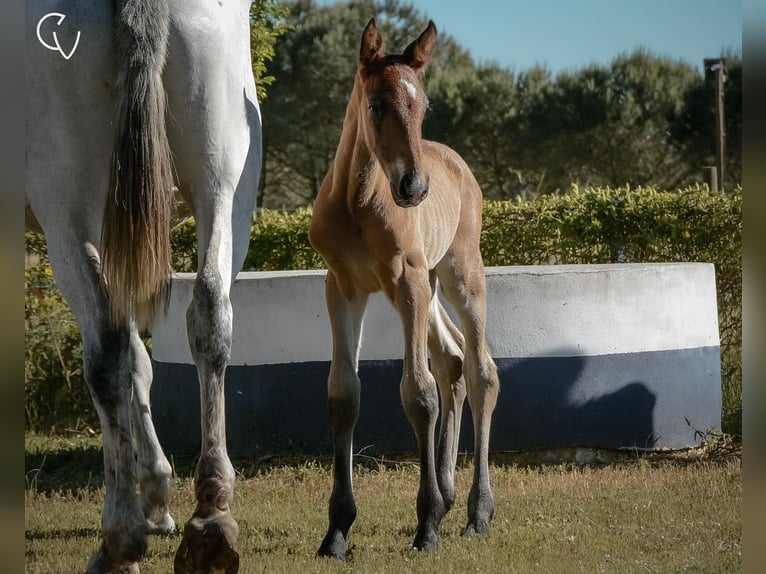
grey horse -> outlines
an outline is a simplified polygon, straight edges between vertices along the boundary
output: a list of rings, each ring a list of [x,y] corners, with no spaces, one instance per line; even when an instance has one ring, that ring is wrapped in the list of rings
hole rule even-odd
[[[44,231],[55,279],[78,320],[82,335],[85,378],[100,420],[103,439],[106,497],[101,520],[102,542],[86,567],[89,573],[136,571],[147,546],[146,534],[174,531],[175,525],[169,512],[172,470],[155,434],[150,408],[151,362],[138,334],[162,310],[170,289],[169,231],[173,191],[176,187],[196,218],[199,258],[193,299],[187,313],[189,344],[197,367],[201,394],[201,455],[195,474],[196,510],[186,526],[175,560],[175,572],[238,572],[239,558],[234,546],[239,530],[230,510],[236,476],[227,453],[224,414],[224,373],[230,354],[232,331],[231,285],[245,258],[261,165],[261,121],[250,60],[249,0],[118,0],[64,1],[36,0],[26,2],[26,165],[27,223]]]

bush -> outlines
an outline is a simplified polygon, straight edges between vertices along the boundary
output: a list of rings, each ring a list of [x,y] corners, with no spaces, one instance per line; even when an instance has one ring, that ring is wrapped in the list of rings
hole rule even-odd
[[[322,259],[309,243],[308,236],[308,229],[312,211],[308,209],[301,209],[289,214],[272,211],[263,211],[254,220],[251,235],[251,244],[243,268],[250,271],[291,270],[322,269],[326,267]]]
[[[55,285],[45,252],[44,241],[39,234],[26,233],[27,250],[33,254],[25,270],[25,425],[27,429],[48,432],[59,432],[69,429],[97,428],[98,420],[87,389],[82,380],[82,355],[79,329],[73,315]]]
[[[704,186],[697,186],[670,193],[648,188],[591,189],[583,191],[574,186],[570,194],[561,196],[544,196],[533,202],[488,202],[485,207],[481,250],[486,265],[514,265],[560,263],[594,264],[616,262],[709,262],[715,264],[722,366],[723,431],[741,435],[741,375],[742,321],[741,225],[742,191],[739,187],[731,194],[712,193]]]
[[[543,196],[534,201],[486,202],[481,247],[486,266],[540,264],[635,262],[712,262],[716,268],[724,402],[723,431],[741,435],[741,217],[742,191],[740,187],[730,194],[712,193],[705,186],[664,193],[651,188],[586,189],[573,188],[570,194]],[[93,419],[85,416],[87,394],[72,389],[85,387],[79,383],[80,356],[75,327],[52,283],[45,266],[42,278],[39,265],[27,268],[27,429],[46,430]],[[244,270],[317,269],[325,265],[309,244],[307,233],[311,210],[302,209],[292,213],[261,211],[253,220],[250,248],[243,266]],[[179,271],[195,271],[197,255],[194,222],[188,220],[173,230],[174,267]],[[27,250],[42,254],[44,242],[34,233],[27,233]]]

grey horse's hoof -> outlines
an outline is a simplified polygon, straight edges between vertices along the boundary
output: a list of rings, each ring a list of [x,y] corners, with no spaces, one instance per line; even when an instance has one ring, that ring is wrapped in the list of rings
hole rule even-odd
[[[146,537],[138,533],[135,536],[123,538],[117,552],[110,551],[105,542],[102,542],[97,552],[92,556],[87,565],[86,574],[104,574],[108,573],[121,574],[139,574],[138,562],[146,551],[147,547]]]
[[[227,574],[236,574],[239,569],[239,555],[234,548],[239,532],[238,525],[229,512],[217,511],[210,515],[205,517],[194,516],[185,526],[182,541],[175,556],[174,565],[174,574],[209,574],[213,572],[223,572]]]
[[[163,515],[158,517],[147,518],[146,522],[147,524],[147,530],[148,534],[162,536],[171,534],[175,532],[176,526],[172,517],[168,512]]]

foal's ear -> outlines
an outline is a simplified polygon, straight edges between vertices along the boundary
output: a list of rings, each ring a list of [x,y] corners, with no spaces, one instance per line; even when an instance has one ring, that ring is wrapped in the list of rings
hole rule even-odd
[[[429,20],[428,26],[424,32],[406,48],[403,54],[403,61],[417,72],[421,71],[427,63],[430,57],[436,42],[437,36],[437,32],[436,27],[432,20]]]
[[[371,18],[364,30],[362,36],[360,51],[360,65],[364,68],[374,64],[385,56],[383,45],[383,39],[376,27],[374,18]]]

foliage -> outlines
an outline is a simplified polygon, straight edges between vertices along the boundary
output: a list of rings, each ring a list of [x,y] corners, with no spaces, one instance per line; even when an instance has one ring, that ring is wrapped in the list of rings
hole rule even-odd
[[[275,77],[267,72],[267,63],[273,59],[275,54],[275,44],[280,37],[293,28],[283,20],[289,13],[289,9],[285,6],[277,4],[276,0],[256,0],[251,3],[250,12],[250,37],[252,66],[256,87],[257,96],[260,103],[266,99],[267,92],[266,88],[274,83]]]
[[[632,53],[619,55],[607,66],[594,65],[575,72],[562,74],[538,97],[527,103],[527,129],[519,131],[520,160],[526,170],[534,172],[544,166],[547,171],[546,188],[566,191],[571,181],[585,186],[655,185],[663,189],[671,189],[688,182],[693,171],[701,175],[701,165],[691,166],[682,162],[677,142],[668,137],[669,124],[680,107],[684,93],[700,75],[688,64],[653,55],[641,48]]]
[[[508,199],[517,194],[519,175],[516,160],[518,142],[516,125],[518,120],[519,104],[519,94],[512,75],[505,70],[493,65],[476,68],[469,64],[463,66],[458,74],[451,73],[451,68],[436,69],[426,85],[431,109],[424,124],[424,136],[429,139],[443,141],[458,151],[472,168],[482,189],[492,191],[492,197],[498,199]]]
[[[671,192],[660,192],[653,188],[606,188],[584,189],[574,186],[568,195],[543,195],[532,201],[487,201],[485,206],[481,249],[487,266],[507,265],[630,262],[712,262],[716,267],[724,401],[723,431],[733,434],[741,434],[741,353],[742,335],[741,232],[742,189],[738,188],[731,194],[711,193],[702,185]],[[40,276],[39,266],[27,269],[27,349],[29,379],[27,392],[29,428],[48,428],[43,415],[51,410],[50,401],[57,393],[72,393],[70,379],[79,374],[79,351],[74,348],[74,324],[67,318],[67,352],[61,365],[57,359],[61,336],[49,326],[51,313],[68,317],[49,277],[46,284],[33,283],[31,278]],[[303,209],[291,213],[262,210],[253,218],[250,248],[244,264],[244,270],[314,269],[324,267],[322,260],[310,246],[306,235],[312,211]],[[172,237],[175,269],[179,271],[195,271],[197,258],[194,222],[190,220],[175,228]],[[27,233],[27,249],[40,254],[43,243],[36,234]],[[79,404],[72,417],[81,417],[86,408]],[[41,366],[41,356],[48,361]]]
[[[80,430],[97,426],[98,422],[88,391],[82,380],[82,355],[79,329],[73,315],[55,285],[45,251],[45,244],[41,235],[30,232],[26,233],[27,249],[33,253],[34,264],[28,264],[25,270],[25,427],[48,432],[61,432],[68,429]]]
[[[282,212],[270,211],[262,211],[255,219],[252,227],[250,248],[243,267],[246,270],[256,270],[315,269],[324,267],[324,262],[310,244],[308,238],[308,228],[312,212],[307,209],[301,209],[288,215]]]

